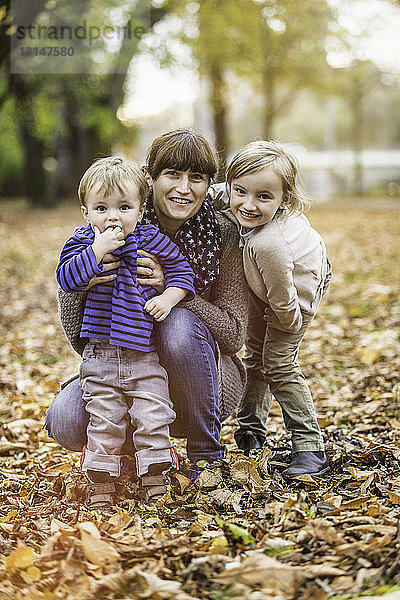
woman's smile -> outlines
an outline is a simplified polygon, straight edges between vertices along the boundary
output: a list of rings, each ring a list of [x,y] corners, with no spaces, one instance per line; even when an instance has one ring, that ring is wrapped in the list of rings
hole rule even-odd
[[[171,234],[176,233],[183,223],[198,212],[206,195],[209,183],[209,179],[208,175],[187,170],[183,171],[170,168],[163,170],[159,176],[153,181],[153,205],[158,219],[162,226]]]
[[[176,197],[171,197],[170,200],[175,203],[181,205],[186,205],[191,203],[192,202],[188,199]]]

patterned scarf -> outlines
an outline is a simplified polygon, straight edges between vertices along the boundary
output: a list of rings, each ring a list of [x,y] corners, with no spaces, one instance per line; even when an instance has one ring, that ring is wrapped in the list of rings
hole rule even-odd
[[[177,245],[192,267],[195,276],[194,283],[196,293],[203,294],[211,285],[219,275],[220,261],[221,236],[220,227],[211,202],[205,198],[198,212],[186,221],[172,239]],[[154,224],[159,227],[162,232],[168,235],[159,222],[154,209],[152,194],[147,200],[142,223]]]

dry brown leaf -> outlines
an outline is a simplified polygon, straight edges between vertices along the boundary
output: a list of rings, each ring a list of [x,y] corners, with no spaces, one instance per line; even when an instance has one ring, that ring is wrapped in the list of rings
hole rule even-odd
[[[240,490],[232,491],[226,488],[219,488],[208,493],[207,497],[210,502],[215,504],[220,507],[233,508],[239,515],[242,511],[240,504],[241,498],[244,492]]]
[[[189,478],[182,474],[178,472],[173,474],[173,479],[178,482],[180,489],[180,493],[183,494],[191,484],[191,482]]]
[[[227,583],[235,581],[250,586],[261,586],[263,592],[277,594],[287,594],[293,596],[306,577],[306,570],[284,564],[259,552],[249,555],[242,561],[238,567],[231,569],[227,569],[220,574],[213,576],[215,580]]]
[[[223,483],[223,479],[222,474],[217,471],[214,471],[206,469],[201,472],[199,476],[196,480],[196,484],[198,485],[200,489],[205,489],[217,487]]]
[[[102,566],[114,563],[120,558],[120,555],[111,543],[107,542],[92,535],[84,530],[81,530],[81,542],[83,551],[86,558],[88,560],[95,565]]]
[[[355,479],[364,481],[365,480],[374,475],[374,471],[367,471],[358,469],[350,466],[351,467],[347,467],[347,469]]]
[[[248,460],[239,460],[234,463],[231,468],[231,475],[234,481],[240,485],[248,485],[258,487],[262,487],[264,483],[259,474],[256,467]]]
[[[29,212],[3,203],[0,226],[1,234],[0,302],[2,306],[0,358],[2,375],[0,382],[0,414],[3,426],[0,435],[1,472],[0,493],[0,541],[3,558],[0,562],[0,595],[15,600],[63,600],[68,597],[96,600],[112,594],[112,587],[95,588],[108,572],[122,597],[130,585],[130,596],[161,598],[164,593],[148,587],[140,591],[135,576],[137,570],[190,587],[192,598],[218,595],[225,583],[212,579],[227,562],[240,567],[236,544],[216,529],[215,512],[225,521],[250,533],[259,552],[267,538],[281,538],[287,548],[298,546],[280,562],[286,568],[299,568],[313,576],[294,592],[301,600],[325,600],[326,595],[364,592],[385,585],[385,573],[398,577],[398,537],[396,532],[400,494],[400,421],[398,417],[400,358],[397,347],[399,262],[398,243],[400,236],[399,204],[384,213],[375,202],[374,213],[365,211],[367,201],[342,211],[339,199],[334,206],[314,207],[309,217],[325,238],[334,267],[333,283],[303,341],[300,361],[317,406],[332,472],[315,483],[308,481],[283,482],[278,473],[288,461],[290,443],[278,405],[274,402],[269,416],[267,444],[249,460],[237,451],[232,437],[238,423],[232,417],[224,423],[222,437],[229,450],[226,460],[231,473],[238,461],[252,465],[262,482],[254,483],[252,468],[232,478],[210,481],[199,491],[180,473],[167,500],[150,511],[138,501],[135,486],[125,479],[119,489],[118,506],[112,518],[91,514],[84,506],[84,483],[79,467],[79,454],[65,451],[43,431],[44,413],[58,389],[59,382],[78,372],[80,359],[67,345],[58,319],[54,268],[62,242],[76,226],[76,208],[66,206],[50,211]],[[240,599],[258,600],[273,597],[276,593],[235,581],[232,588]],[[36,554],[33,561],[25,566],[7,568],[21,542]],[[97,542],[111,556],[107,566],[90,562]],[[186,566],[199,560],[208,566],[183,575]],[[177,440],[178,453],[184,454],[185,440]],[[188,597],[181,589],[175,594],[176,600]],[[349,574],[333,576],[333,567]],[[91,549],[86,556],[82,537]],[[290,593],[278,592],[281,597],[290,598]],[[210,502],[215,492],[219,502]]]
[[[388,491],[388,496],[392,504],[399,505],[400,503],[400,492],[389,490]]]
[[[329,577],[333,577],[342,576],[348,574],[344,570],[334,567],[327,565],[322,564],[320,565],[307,565],[306,570],[307,576],[308,578]]]
[[[160,595],[164,598],[176,598],[176,596],[181,589],[181,583],[173,581],[162,579],[153,573],[144,571],[138,570],[136,576],[137,581],[141,584],[142,588],[148,592],[154,593],[155,592]]]

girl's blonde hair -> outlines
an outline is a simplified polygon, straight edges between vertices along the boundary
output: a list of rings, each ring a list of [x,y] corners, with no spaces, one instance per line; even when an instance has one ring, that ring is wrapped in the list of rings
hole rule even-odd
[[[82,205],[85,205],[86,195],[95,188],[106,197],[115,192],[125,194],[132,184],[136,185],[138,192],[138,200],[142,208],[149,192],[149,186],[141,169],[137,163],[131,160],[121,156],[111,156],[96,160],[86,171],[81,179],[78,189],[78,197]]]
[[[268,168],[281,178],[284,196],[287,201],[287,205],[291,213],[297,211],[304,212],[311,207],[311,198],[304,190],[297,161],[295,157],[284,150],[280,144],[274,141],[261,140],[251,142],[242,147],[239,151],[232,159],[227,169],[226,176],[226,182],[229,189],[233,180],[252,173]]]

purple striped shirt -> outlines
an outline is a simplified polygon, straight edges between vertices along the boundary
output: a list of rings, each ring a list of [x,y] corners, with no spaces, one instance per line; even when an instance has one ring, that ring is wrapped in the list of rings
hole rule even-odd
[[[194,274],[189,264],[176,245],[169,237],[161,233],[154,225],[138,224],[133,233],[127,235],[124,246],[112,252],[122,262],[118,269],[107,274],[117,273],[117,278],[112,281],[95,285],[88,292],[80,335],[84,338],[90,337],[107,340],[110,344],[148,352],[155,350],[152,335],[154,320],[143,308],[146,301],[159,293],[153,287],[141,285],[137,282],[137,248],[144,250],[157,256],[162,266],[165,278],[165,287],[176,287],[188,290],[187,300],[192,299],[195,293],[193,285]],[[102,273],[103,269],[102,261],[97,265],[92,246],[95,237],[91,225],[77,228],[62,249],[56,272],[56,279],[62,289],[68,292],[83,291],[92,277]]]

